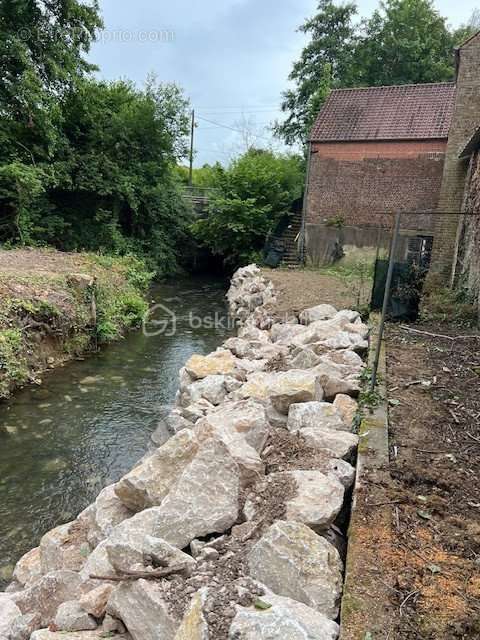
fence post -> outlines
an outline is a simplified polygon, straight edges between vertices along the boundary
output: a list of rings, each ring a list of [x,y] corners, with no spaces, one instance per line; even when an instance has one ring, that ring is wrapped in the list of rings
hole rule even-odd
[[[395,255],[400,227],[401,217],[401,212],[396,213],[395,223],[390,250],[389,262],[386,281],[384,295],[381,318],[378,331],[378,335],[375,356],[372,373],[370,390],[373,392],[376,386],[377,374],[379,362],[381,346],[384,330],[385,320],[389,301]]]

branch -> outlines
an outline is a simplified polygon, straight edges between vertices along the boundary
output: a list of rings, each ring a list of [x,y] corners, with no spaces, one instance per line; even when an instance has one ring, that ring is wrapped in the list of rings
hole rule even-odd
[[[467,335],[451,336],[440,334],[431,333],[426,331],[422,331],[417,329],[414,329],[404,325],[401,325],[400,328],[407,331],[415,333],[432,337],[447,339],[452,341],[460,339],[479,339],[480,337],[479,335]]]
[[[176,565],[151,571],[140,571],[126,570],[117,572],[120,575],[110,576],[104,576],[92,574],[90,575],[90,579],[120,582],[122,581],[144,579],[160,579],[175,573],[181,573],[187,569],[187,563],[182,563]]]

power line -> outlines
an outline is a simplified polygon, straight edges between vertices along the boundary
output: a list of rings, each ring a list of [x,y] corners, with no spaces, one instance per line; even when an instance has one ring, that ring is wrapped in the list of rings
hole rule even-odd
[[[201,116],[197,116],[197,118],[209,123],[235,132],[244,135],[245,131],[240,130],[225,124],[216,122],[212,120],[210,120]],[[254,137],[265,140],[271,143],[271,139],[257,134],[252,133],[248,133]]]

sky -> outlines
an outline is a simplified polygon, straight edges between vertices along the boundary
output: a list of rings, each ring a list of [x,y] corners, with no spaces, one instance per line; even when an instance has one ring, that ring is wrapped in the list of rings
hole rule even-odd
[[[280,114],[281,93],[288,87],[288,76],[293,62],[297,59],[307,40],[295,30],[307,18],[315,13],[317,0],[142,0],[99,0],[105,28],[92,48],[89,58],[100,67],[99,77],[111,80],[127,77],[142,86],[148,74],[154,72],[160,81],[176,83],[182,87],[196,113],[195,146],[195,166],[218,161],[227,163],[253,141],[259,146],[283,150],[282,144],[272,137],[269,126]],[[474,8],[472,2],[465,0],[438,0],[435,5],[453,26],[467,21]],[[374,0],[358,0],[360,16],[369,16],[379,3]]]

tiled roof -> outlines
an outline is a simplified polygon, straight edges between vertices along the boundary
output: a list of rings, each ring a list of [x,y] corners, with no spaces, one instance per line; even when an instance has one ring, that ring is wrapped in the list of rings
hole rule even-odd
[[[310,137],[312,141],[398,140],[442,138],[447,138],[453,113],[455,94],[455,83],[436,83],[431,84],[403,85],[354,89],[341,89],[332,91],[316,119]]]

